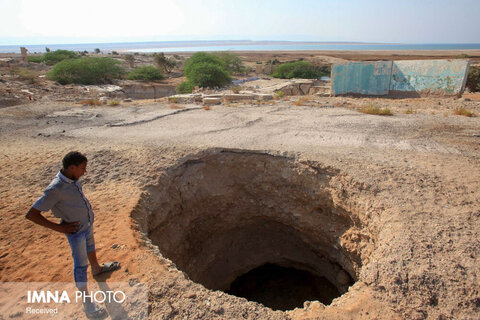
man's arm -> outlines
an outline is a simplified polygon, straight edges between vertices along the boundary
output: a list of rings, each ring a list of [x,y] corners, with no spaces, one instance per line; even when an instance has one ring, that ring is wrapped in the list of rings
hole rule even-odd
[[[41,215],[41,211],[32,207],[25,216],[25,218],[33,222],[50,229],[59,232],[68,234],[72,234],[76,232],[80,228],[79,222],[74,222],[70,223],[64,222],[62,224],[58,224],[50,221]]]

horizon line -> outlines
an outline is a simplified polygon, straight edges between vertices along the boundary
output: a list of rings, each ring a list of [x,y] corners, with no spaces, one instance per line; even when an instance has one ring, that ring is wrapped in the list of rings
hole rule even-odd
[[[235,42],[242,43],[240,42],[259,43],[265,42],[274,43],[287,43],[329,44],[350,44],[394,45],[457,45],[480,44],[480,42],[381,42],[373,41],[375,42],[365,41],[321,41],[299,40],[271,40],[267,39],[263,40],[256,40],[244,39],[238,40],[233,39],[229,40],[166,40],[132,41],[97,42],[88,42],[84,41],[76,42],[52,43],[40,43],[34,44],[28,43],[6,44],[0,44],[0,46],[5,47],[30,46],[43,46],[78,45],[114,44],[127,44],[150,43],[202,43],[204,44],[210,42],[222,43]]]

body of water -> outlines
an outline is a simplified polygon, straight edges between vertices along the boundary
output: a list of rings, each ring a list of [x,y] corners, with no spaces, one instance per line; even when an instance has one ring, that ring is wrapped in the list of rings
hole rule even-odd
[[[97,48],[104,52],[118,51],[119,52],[142,52],[146,53],[159,52],[186,52],[209,51],[295,51],[318,50],[339,50],[343,51],[366,50],[378,51],[389,50],[470,50],[475,49],[480,50],[480,44],[380,44],[358,43],[335,43],[307,42],[247,41],[168,41],[163,42],[109,43],[75,44],[53,44],[31,45],[23,45],[31,53],[40,52],[45,52],[46,47],[52,50],[62,49],[76,51],[85,51],[92,52]],[[20,45],[16,46],[0,46],[0,53],[20,53]]]

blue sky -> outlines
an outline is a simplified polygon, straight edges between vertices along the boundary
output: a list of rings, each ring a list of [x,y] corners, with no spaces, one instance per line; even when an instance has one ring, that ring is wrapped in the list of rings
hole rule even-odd
[[[244,0],[240,1],[198,0],[141,0],[129,1],[107,0],[83,0],[79,1],[61,0],[0,0],[0,45],[23,44],[135,41],[190,40],[224,40],[228,39],[320,41],[344,41],[406,43],[480,43],[480,0],[399,0],[395,1],[365,0],[295,0]]]

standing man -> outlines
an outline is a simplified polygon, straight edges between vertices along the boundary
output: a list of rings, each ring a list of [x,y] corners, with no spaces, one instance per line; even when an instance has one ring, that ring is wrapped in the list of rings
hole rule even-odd
[[[74,279],[78,290],[84,292],[83,297],[87,291],[87,271],[89,261],[91,266],[93,276],[106,272],[117,270],[121,265],[117,262],[105,263],[101,265],[97,262],[93,230],[94,214],[90,204],[82,191],[82,187],[78,179],[86,172],[87,158],[79,152],[74,151],[67,154],[62,161],[63,167],[45,190],[44,195],[37,200],[26,214],[26,218],[42,226],[65,234],[69,242],[74,263],[73,267]],[[83,304],[83,310],[89,318],[105,317],[106,311],[88,298]],[[61,219],[59,224],[52,222],[44,217],[40,213],[51,210],[54,216]]]

